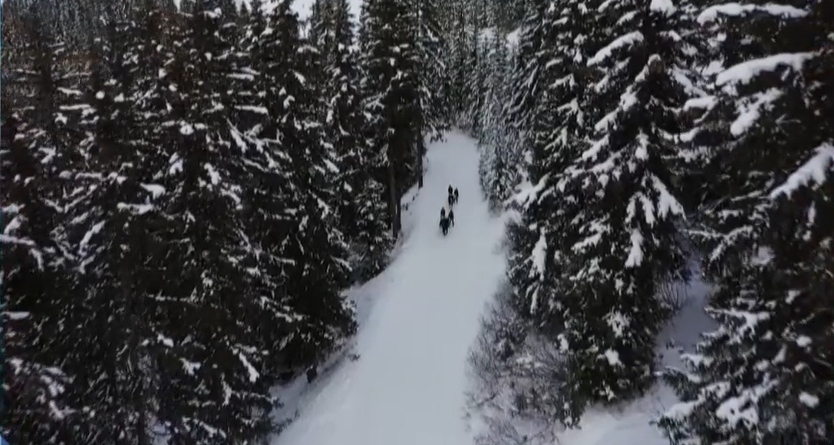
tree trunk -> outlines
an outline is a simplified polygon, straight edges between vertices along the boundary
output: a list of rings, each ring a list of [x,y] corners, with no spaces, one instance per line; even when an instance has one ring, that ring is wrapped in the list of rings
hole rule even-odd
[[[394,239],[397,239],[400,228],[400,219],[399,204],[397,197],[396,177],[395,170],[395,165],[391,156],[393,150],[389,149],[388,175],[389,185],[388,183],[389,192],[389,208],[391,219],[391,226]]]
[[[424,161],[425,151],[426,151],[424,142],[422,138],[418,138],[417,143],[417,166],[416,166],[418,177],[418,188],[422,188],[424,184],[424,176],[423,178],[424,170]]]
[[[123,303],[123,307],[126,312],[128,333],[128,351],[129,363],[128,368],[132,370],[130,377],[132,381],[131,401],[133,410],[137,415],[135,437],[137,445],[150,445],[150,438],[148,434],[146,384],[143,360],[144,356],[141,345],[141,334],[140,330],[144,331],[141,319],[144,315],[142,286],[136,276],[136,270],[142,268],[143,246],[143,236],[146,232],[143,227],[138,227],[139,221],[128,222],[127,233],[127,240],[128,252],[123,257],[121,267],[121,287]]]

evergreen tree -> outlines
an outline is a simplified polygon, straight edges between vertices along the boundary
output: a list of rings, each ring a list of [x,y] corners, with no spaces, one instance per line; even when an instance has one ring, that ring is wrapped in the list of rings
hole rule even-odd
[[[305,60],[303,75],[317,95],[319,102],[315,104],[315,114],[318,122],[323,122],[326,117],[326,99],[332,86],[327,84],[329,79],[327,68],[333,53],[333,37],[331,32],[332,22],[331,1],[316,0],[312,6],[309,22],[309,30],[304,40],[306,44],[303,48],[302,56]]]
[[[372,175],[369,153],[371,148],[361,136],[364,129],[365,121],[361,109],[361,94],[357,86],[359,75],[356,52],[351,51],[354,34],[350,17],[349,3],[345,0],[337,0],[333,6],[331,27],[330,31],[333,39],[332,52],[327,70],[330,86],[325,125],[328,141],[334,148],[341,171],[337,183],[341,188],[337,190],[342,229],[351,244],[352,263],[356,270],[355,277],[363,281],[379,273],[386,264],[389,251],[392,246],[392,239],[385,220],[384,186]]]
[[[588,17],[596,23],[612,23],[611,28],[599,27],[609,41],[586,63],[601,70],[584,106],[594,111],[585,125],[589,126],[590,144],[568,170],[563,187],[581,192],[581,205],[566,213],[568,239],[573,242],[570,275],[565,275],[571,288],[563,296],[567,305],[565,338],[568,344],[574,382],[574,397],[581,401],[615,402],[642,394],[655,379],[655,339],[671,312],[660,292],[663,284],[686,279],[687,255],[680,230],[685,217],[683,207],[677,199],[677,146],[674,136],[683,130],[679,113],[689,96],[686,86],[696,84],[688,70],[691,46],[683,39],[691,22],[683,10],[669,3],[621,2],[599,10],[601,15]]]
[[[304,215],[298,212],[295,195],[299,191],[291,179],[292,167],[278,127],[280,107],[281,76],[286,75],[285,50],[294,51],[299,50],[299,41],[295,40],[287,47],[274,26],[280,22],[274,11],[265,12],[255,3],[247,22],[235,77],[237,87],[234,107],[239,113],[230,129],[234,140],[249,169],[244,173],[247,183],[243,213],[246,222],[247,248],[253,261],[249,270],[253,280],[253,296],[259,298],[262,306],[259,310],[251,310],[246,317],[254,327],[261,350],[270,351],[264,362],[266,377],[284,379],[312,364],[312,357],[298,357],[298,345],[305,340],[299,336],[309,317],[301,312],[287,278],[290,272],[289,268],[297,258],[288,248],[291,235]]]
[[[411,10],[414,15],[412,27],[416,30],[414,38],[418,63],[416,71],[419,102],[416,110],[418,120],[414,124],[418,133],[415,156],[417,163],[415,167],[419,187],[423,187],[423,161],[426,149],[424,135],[433,141],[441,138],[441,133],[447,129],[451,111],[448,99],[449,82],[446,63],[444,61],[447,43],[440,29],[439,17],[440,9],[436,0],[412,1]]]
[[[4,387],[3,436],[18,442],[74,443],[75,412],[84,408],[76,399],[68,398],[68,386],[78,370],[64,365],[82,355],[74,340],[75,327],[72,323],[80,310],[75,260],[67,229],[64,210],[69,201],[67,195],[71,185],[72,170],[80,163],[75,146],[81,135],[72,131],[70,117],[63,108],[75,106],[80,92],[73,80],[76,66],[62,63],[71,50],[61,38],[46,31],[39,16],[29,13],[22,18],[23,33],[27,36],[27,45],[19,49],[15,82],[20,86],[19,108],[14,111],[3,106],[3,154],[2,158],[3,228],[2,238],[3,268],[5,362]]]
[[[418,59],[408,21],[409,11],[405,0],[371,0],[365,4],[362,44],[363,86],[365,101],[365,113],[369,116],[367,133],[372,152],[372,163],[376,179],[385,184],[390,226],[393,236],[397,237],[401,229],[401,197],[416,175],[414,171],[414,159],[416,140],[422,137],[413,123],[418,122],[419,100],[416,72]]]
[[[834,184],[831,174],[834,167],[832,121],[834,117],[832,71],[832,21],[834,10],[829,2],[809,1],[776,7],[752,2],[736,5],[717,4],[704,10],[698,18],[730,39],[746,41],[741,54],[726,46],[724,69],[715,76],[716,94],[702,101],[708,105],[707,113],[691,140],[696,149],[706,147],[705,163],[712,170],[713,192],[703,194],[702,210],[705,227],[706,269],[718,288],[709,301],[708,311],[719,323],[718,329],[704,337],[695,354],[685,357],[690,373],[678,369],[668,376],[683,400],[660,420],[673,442],[770,443],[823,444],[834,435],[830,415],[834,400],[833,378],[830,365],[834,348],[831,342],[833,319],[827,304],[834,283],[824,270],[832,268],[830,230]]]
[[[507,141],[511,151],[518,154],[526,163],[532,143],[532,113],[537,108],[536,101],[540,93],[540,85],[538,77],[539,70],[546,62],[539,57],[543,38],[542,33],[543,17],[547,7],[547,2],[543,0],[530,0],[526,7],[527,14],[520,28],[518,47],[515,52],[513,66],[510,78],[511,89],[514,93],[507,103],[506,115],[509,136]]]
[[[289,1],[280,2],[267,19],[275,34],[273,63],[265,67],[271,77],[270,83],[281,87],[276,96],[267,98],[267,108],[276,123],[276,148],[287,155],[284,161],[294,177],[288,184],[282,213],[289,223],[279,257],[292,258],[292,262],[285,265],[283,271],[288,303],[299,314],[294,337],[282,352],[293,365],[307,366],[314,364],[354,331],[353,310],[339,293],[346,285],[350,271],[343,236],[332,219],[337,216],[327,203],[334,200],[327,195],[333,193],[327,175],[327,152],[309,105],[317,100],[311,87],[303,82],[299,74],[303,66],[303,60],[297,56],[301,43],[296,14],[290,10]]]
[[[447,64],[450,68],[450,83],[448,92],[453,122],[459,122],[463,115],[469,100],[467,92],[467,79],[471,67],[466,66],[469,45],[472,41],[467,38],[467,32],[469,19],[464,1],[450,1],[447,12],[448,16],[447,33],[449,34],[450,48],[447,55]]]
[[[489,63],[487,42],[482,38],[480,28],[474,28],[469,35],[469,41],[467,47],[467,54],[465,63],[468,68],[465,89],[468,99],[462,121],[462,126],[475,137],[479,139],[483,137],[483,116],[485,101],[485,85]]]
[[[149,299],[144,286],[154,274],[145,267],[146,253],[158,247],[147,237],[159,215],[153,202],[162,191],[144,167],[153,165],[141,158],[149,153],[135,133],[135,105],[130,94],[136,59],[129,57],[134,48],[129,47],[130,25],[110,21],[106,38],[95,38],[90,47],[91,70],[79,127],[89,135],[78,147],[87,161],[74,170],[73,205],[68,208],[79,267],[79,292],[84,299],[72,322],[82,334],[76,341],[83,353],[70,362],[80,384],[73,385],[73,397],[81,400],[99,414],[84,421],[84,430],[75,433],[80,437],[97,437],[115,444],[150,443],[150,370],[147,351],[143,346],[156,326],[147,326],[147,320],[154,320],[156,314],[146,306]]]
[[[177,351],[175,356],[162,357],[158,365],[161,373],[159,419],[169,434],[171,443],[205,443],[242,442],[265,436],[271,430],[269,380],[263,372],[263,363],[269,352],[261,349],[252,326],[241,322],[245,314],[256,313],[262,300],[252,292],[252,275],[248,273],[245,226],[241,219],[242,204],[240,178],[242,160],[232,154],[230,139],[225,132],[227,120],[221,92],[232,67],[229,56],[233,43],[223,31],[225,18],[216,3],[206,0],[197,3],[178,25],[171,24],[169,31],[176,41],[165,64],[166,108],[170,106],[170,119],[164,127],[169,166],[160,176],[159,183],[167,192],[161,205],[168,223],[161,234],[166,244],[166,263],[179,266],[161,271],[163,294],[173,298],[162,322],[170,327],[169,347]]]
[[[508,199],[514,187],[517,176],[515,172],[515,160],[510,156],[510,152],[507,148],[507,131],[503,124],[505,117],[503,110],[506,99],[511,93],[506,86],[509,78],[509,54],[506,42],[506,35],[499,31],[491,41],[491,51],[489,55],[489,65],[487,75],[487,85],[485,93],[484,118],[484,136],[481,140],[482,152],[479,168],[482,188],[493,209],[499,209],[504,201]]]

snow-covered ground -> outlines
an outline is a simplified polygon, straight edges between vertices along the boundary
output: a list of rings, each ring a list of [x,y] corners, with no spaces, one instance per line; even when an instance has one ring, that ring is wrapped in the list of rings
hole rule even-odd
[[[467,384],[467,355],[480,326],[480,315],[504,274],[505,262],[499,247],[503,232],[503,222],[490,216],[480,190],[477,171],[478,153],[474,141],[458,133],[449,133],[446,141],[430,144],[425,185],[411,204],[405,221],[407,236],[395,260],[383,274],[352,293],[373,301],[360,316],[361,326],[356,338],[355,352],[360,356],[357,361],[347,360],[312,384],[300,405],[299,418],[274,440],[274,445],[462,445],[473,442],[463,417]],[[439,213],[449,184],[459,187],[460,201],[455,208],[456,225],[445,238],[438,230]]]
[[[286,384],[274,389],[273,395],[277,396],[282,405],[274,414],[274,419],[281,424],[296,418],[300,415],[300,411],[309,403],[310,398],[318,394],[318,384],[328,381],[328,376],[333,374],[346,362],[355,358],[357,337],[350,339],[321,364],[318,369],[320,376],[311,386],[306,380],[306,375],[302,373]],[[345,291],[343,295],[355,304],[356,314],[356,320],[361,328],[370,317],[372,307],[392,278],[384,272],[378,276],[361,285],[355,286]],[[398,258],[403,246],[411,237],[415,223],[414,206],[412,205],[420,193],[420,189],[416,185],[406,192],[401,200],[403,213],[403,230],[391,254],[392,259]],[[427,171],[431,166],[425,166]]]
[[[472,445],[474,434],[464,417],[465,392],[468,388],[466,356],[478,331],[481,312],[503,278],[505,263],[499,246],[503,233],[503,221],[490,217],[478,185],[476,147],[470,138],[451,132],[446,141],[430,145],[424,189],[410,191],[403,203],[410,203],[404,215],[404,235],[391,266],[377,278],[347,293],[357,303],[360,329],[348,352],[333,359],[322,376],[310,386],[302,377],[282,397],[293,410],[283,412],[281,419],[297,415],[297,419],[273,441],[273,445]],[[669,443],[651,421],[677,401],[674,392],[661,382],[644,397],[614,409],[589,409],[578,428],[558,433],[555,441],[538,441],[535,437],[541,426],[515,425],[530,440],[529,444],[606,445],[637,443],[644,445],[665,445]],[[692,284],[678,289],[684,301],[683,308],[658,339],[664,366],[680,366],[680,352],[691,352],[700,334],[715,327],[702,308],[710,286],[700,280],[696,271]],[[457,225],[445,239],[438,231],[438,214],[450,182],[461,190],[461,200],[456,209]],[[353,352],[360,357],[355,361],[348,358]],[[475,419],[472,428],[480,427]]]

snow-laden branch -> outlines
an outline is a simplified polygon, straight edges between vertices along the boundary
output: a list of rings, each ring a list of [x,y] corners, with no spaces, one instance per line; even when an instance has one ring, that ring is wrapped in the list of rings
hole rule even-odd
[[[747,84],[755,77],[766,71],[775,71],[780,67],[787,66],[792,68],[797,71],[801,70],[805,62],[814,57],[814,53],[808,52],[801,53],[787,53],[777,54],[766,57],[751,60],[740,63],[729,68],[718,75],[716,79],[716,84],[720,86],[728,84]]]
[[[821,185],[828,179],[828,175],[834,172],[834,145],[825,143],[816,149],[816,154],[790,175],[784,183],[774,189],[770,194],[770,199],[775,199],[782,195],[790,196],[795,191],[800,188],[808,185],[812,182]]]
[[[726,16],[737,17],[754,13],[762,13],[775,16],[779,16],[783,18],[798,18],[806,16],[808,12],[802,9],[791,6],[772,3],[763,5],[743,4],[734,2],[711,6],[703,10],[697,19],[698,23],[703,24],[709,23],[717,20],[719,16]]]

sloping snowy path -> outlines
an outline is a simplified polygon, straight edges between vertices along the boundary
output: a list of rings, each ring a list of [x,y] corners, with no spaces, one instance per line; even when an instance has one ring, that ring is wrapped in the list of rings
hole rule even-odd
[[[299,418],[274,440],[274,445],[470,445],[472,441],[463,418],[464,394],[467,387],[466,362],[469,349],[477,334],[484,305],[492,296],[504,272],[503,256],[498,249],[503,230],[502,222],[490,216],[480,190],[478,178],[478,154],[474,141],[458,133],[448,133],[445,141],[429,145],[428,168],[424,185],[413,205],[413,228],[401,252],[376,286],[380,294],[357,338],[358,361],[346,363],[316,389],[317,393],[302,410]],[[459,189],[460,201],[455,208],[456,225],[445,238],[438,230],[439,213],[447,195],[446,189],[450,183]]]

